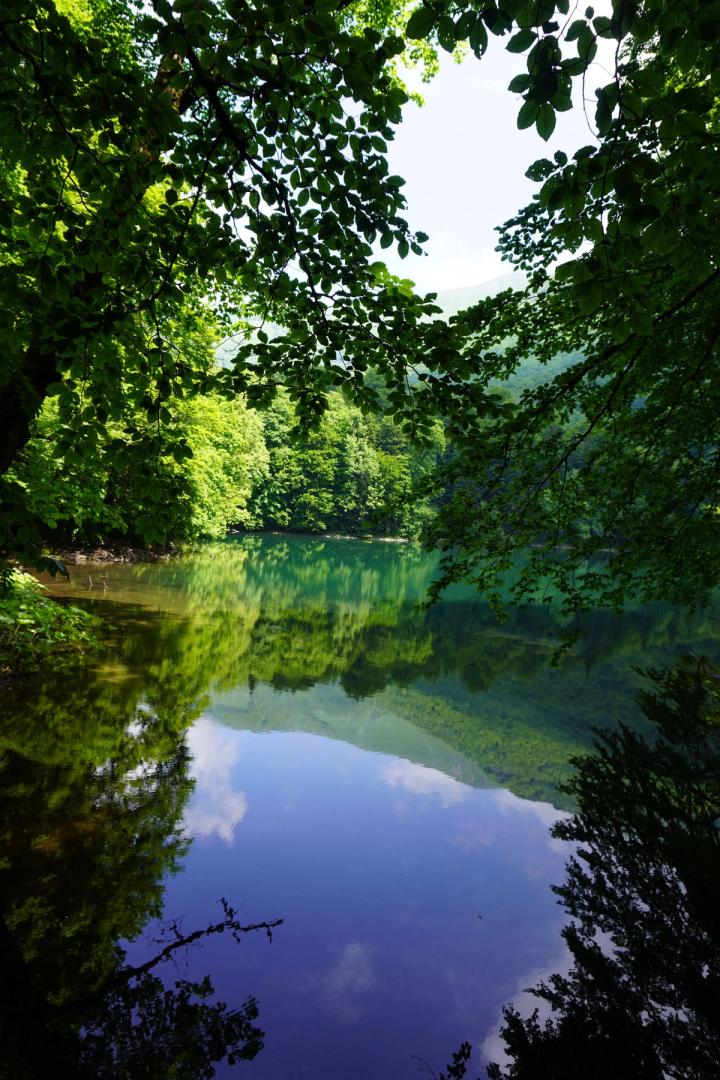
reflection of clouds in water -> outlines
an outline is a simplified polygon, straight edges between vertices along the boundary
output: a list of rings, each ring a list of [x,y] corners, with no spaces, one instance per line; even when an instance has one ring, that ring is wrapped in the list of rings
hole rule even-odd
[[[467,855],[484,848],[491,846],[497,840],[497,831],[494,827],[483,823],[465,822],[460,825],[454,836],[451,837],[451,842],[461,848]]]
[[[554,808],[550,803],[538,802],[522,799],[505,788],[492,792],[493,799],[497,808],[503,813],[515,812],[529,814],[537,818],[548,830],[559,820],[568,818],[572,815]],[[548,831],[547,842],[549,847],[562,854],[567,854],[568,846],[566,842],[551,837]]]
[[[244,817],[247,809],[246,797],[243,792],[232,790],[231,771],[239,756],[239,746],[235,734],[217,724],[206,716],[201,716],[189,732],[188,741],[193,760],[192,771],[196,784],[194,796],[185,814],[184,821],[186,831],[194,836],[205,837],[215,834],[228,844],[232,844],[235,828]]]
[[[554,961],[550,962],[546,967],[533,969],[518,979],[515,990],[506,1004],[511,1005],[524,1017],[528,1017],[537,1009],[540,1024],[550,1017],[551,1011],[549,1003],[531,994],[527,988],[549,979],[554,972],[565,976],[570,970],[572,959],[568,948],[563,948]],[[494,1062],[504,1067],[512,1060],[506,1052],[505,1043],[500,1034],[500,1028],[504,1026],[504,1020],[501,1012],[490,1034],[480,1043],[478,1048],[486,1064]]]
[[[365,1009],[364,995],[368,994],[375,986],[377,981],[373,968],[368,946],[358,942],[350,942],[343,948],[337,961],[328,971],[311,979],[311,986],[318,989],[321,997],[328,1011],[338,1020],[349,1023],[355,1022],[361,1018]]]
[[[381,780],[392,788],[401,787],[413,794],[438,796],[443,807],[448,807],[462,801],[468,793],[468,788],[458,781],[437,770],[407,761],[399,761],[381,768]]]

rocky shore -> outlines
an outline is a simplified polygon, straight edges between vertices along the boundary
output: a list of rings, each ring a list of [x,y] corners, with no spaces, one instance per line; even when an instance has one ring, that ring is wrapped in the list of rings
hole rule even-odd
[[[167,549],[157,550],[127,545],[113,545],[109,544],[100,546],[77,546],[55,549],[52,554],[60,562],[67,565],[79,565],[87,563],[98,563],[119,562],[132,563],[165,561],[178,554],[178,550],[172,545]]]

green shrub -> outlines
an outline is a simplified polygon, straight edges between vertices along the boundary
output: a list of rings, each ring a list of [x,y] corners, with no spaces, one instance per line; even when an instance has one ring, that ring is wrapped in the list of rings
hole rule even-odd
[[[79,654],[98,645],[97,628],[99,620],[75,606],[62,604],[44,595],[44,587],[29,574],[13,569],[0,580],[0,674],[24,674],[39,670],[60,655]]]

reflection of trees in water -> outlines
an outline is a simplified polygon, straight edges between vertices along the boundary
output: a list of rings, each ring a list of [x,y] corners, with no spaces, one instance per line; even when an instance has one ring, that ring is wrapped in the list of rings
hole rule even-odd
[[[236,1010],[214,1000],[211,983],[180,980],[168,988],[158,977],[156,963],[130,968],[119,940],[137,938],[148,920],[162,916],[163,878],[175,871],[187,846],[181,820],[192,784],[188,777],[189,756],[184,737],[187,722],[198,710],[192,699],[183,701],[183,691],[198,689],[180,672],[176,681],[144,687],[136,680],[80,679],[74,674],[56,674],[52,685],[27,689],[23,700],[6,710],[0,747],[0,961],[3,973],[0,994],[0,1076],[20,1080],[29,1077],[118,1078],[211,1077],[211,1062],[232,1056],[253,1057],[262,1044],[262,1034],[254,1023],[258,1011],[252,998]],[[207,932],[242,932],[233,912],[227,908],[222,922],[181,940],[177,933],[159,954],[160,961]]]
[[[202,664],[206,687],[213,678],[225,686],[247,681],[248,676],[290,689],[342,678],[352,696],[361,697],[393,684],[457,675],[470,691],[485,691],[501,676],[531,679],[547,667],[568,628],[551,604],[509,610],[506,622],[499,624],[489,605],[467,592],[444,599],[426,613],[416,608],[433,576],[435,560],[414,546],[349,543],[272,536],[243,538],[242,542],[217,545],[166,563],[108,567],[103,572],[110,588],[102,596],[186,622],[189,637],[183,644],[185,668]],[[667,665],[682,648],[702,646],[707,655],[718,654],[718,622],[712,613],[685,614],[660,603],[626,611],[622,616],[593,611],[583,616],[582,633],[576,648],[561,658],[562,670],[582,674],[625,657]],[[54,588],[81,598],[95,595],[86,588],[91,569],[77,567],[70,585],[61,583]],[[159,652],[155,664],[171,663]]]
[[[163,682],[178,666],[199,692],[213,683],[220,688],[246,683],[250,677],[284,689],[302,689],[317,683],[340,680],[350,695],[361,699],[392,685],[405,686],[422,679],[430,682],[455,675],[471,693],[487,691],[501,676],[531,681],[551,665],[563,628],[547,610],[517,612],[501,627],[486,605],[467,602],[441,603],[427,612],[386,601],[368,611],[351,605],[253,608],[248,609],[240,602],[221,615],[156,621],[136,652],[128,641],[123,653],[131,665],[142,665],[146,649],[151,651],[143,664],[156,682]],[[716,619],[701,614],[693,617],[658,607],[616,619],[598,616],[598,626],[588,617],[587,633],[574,652],[560,657],[559,668],[566,676],[584,681],[588,671],[612,662],[623,662],[626,670],[641,657],[671,662],[677,651],[703,643],[712,655],[720,652]]]
[[[506,622],[499,625],[488,605],[458,595],[422,612],[412,605],[430,579],[433,562],[415,548],[311,541],[274,537],[218,546],[168,563],[109,567],[105,611],[121,630],[108,653],[118,663],[107,675],[138,690],[153,709],[190,721],[219,693],[240,686],[268,685],[279,691],[302,691],[322,683],[339,683],[353,700],[378,696],[378,704],[440,740],[519,795],[572,808],[572,802],[557,796],[557,784],[567,776],[567,759],[590,745],[589,725],[625,718],[632,722],[633,664],[669,665],[682,650],[700,650],[713,659],[720,655],[718,625],[712,612],[689,615],[659,604],[628,611],[621,618],[605,613],[587,613],[583,637],[552,672],[550,663],[566,629],[550,605],[510,611]],[[268,705],[267,727],[282,726],[283,709]],[[82,568],[73,571],[73,589],[82,594]]]
[[[633,1077],[644,1080],[716,1078],[720,1073],[720,784],[720,685],[717,674],[701,663],[687,661],[671,671],[650,673],[656,687],[640,696],[641,709],[656,728],[657,739],[649,742],[626,728],[600,736],[595,753],[579,761],[571,789],[580,807],[575,816],[554,826],[554,835],[578,844],[577,854],[569,860],[565,883],[556,890],[571,919],[564,932],[574,963],[568,975],[556,974],[532,991],[551,1008],[550,1018],[543,1022],[536,1013],[528,1019],[507,1008],[502,1032],[512,1061],[505,1069],[492,1065],[487,1074],[497,1080]]]
[[[163,1048],[147,1072],[134,1063],[127,1077],[159,1076],[185,1032],[199,1045],[206,1040],[222,1053],[255,1053],[254,1003],[220,1013],[205,984],[164,987],[153,969],[130,977],[118,939],[133,937],[162,904],[161,880],[183,851],[178,822],[189,790],[182,732],[204,707],[211,690],[261,682],[289,690],[338,679],[353,698],[453,676],[472,691],[488,690],[503,676],[524,680],[545,670],[563,628],[550,608],[513,613],[500,629],[486,605],[450,600],[423,614],[411,608],[400,562],[393,565],[395,594],[380,583],[381,562],[360,569],[362,603],[352,603],[355,570],[346,562],[339,593],[306,603],[300,584],[332,573],[332,561],[314,563],[304,556],[292,590],[284,590],[284,555],[277,549],[271,587],[262,587],[262,543],[250,576],[237,576],[238,564],[200,556],[190,570],[192,605],[153,613],[141,603],[117,615],[124,632],[104,673],[29,692],[27,701],[6,712],[1,764],[7,781],[2,806],[5,860],[0,866],[5,1005],[11,1018],[6,1041],[20,1062],[12,1075],[22,1079],[24,1046],[43,1051],[43,1031],[77,1061],[80,1030],[109,1032],[131,1061],[128,1037]],[[548,1024],[507,1012],[505,1031],[513,1062],[496,1077],[700,1077],[720,1075],[717,1053],[720,1002],[717,898],[720,876],[716,825],[720,810],[717,685],[709,675],[686,668],[659,679],[656,693],[642,699],[643,710],[660,734],[652,743],[625,729],[604,738],[597,754],[584,762],[572,790],[581,811],[557,831],[589,854],[574,861],[559,895],[574,920],[565,932],[576,963],[570,975],[556,976],[538,991],[554,1011]],[[718,627],[706,613],[688,617],[658,605],[614,617],[590,615],[579,646],[561,659],[562,691],[586,727],[589,671],[615,663],[591,691],[610,717],[632,662],[668,663],[682,646],[717,653]],[[505,716],[494,728],[448,707],[441,716],[432,688],[405,695],[417,713],[409,718],[486,763],[494,752],[505,776],[518,772],[518,746],[547,762],[548,738],[527,739],[538,718],[519,717],[514,742]],[[91,1075],[123,1076],[109,1059],[86,1066]],[[204,1076],[205,1063],[194,1060],[183,1075]],[[140,1006],[148,1025],[144,1031],[131,1027]],[[616,947],[603,953],[597,932]]]

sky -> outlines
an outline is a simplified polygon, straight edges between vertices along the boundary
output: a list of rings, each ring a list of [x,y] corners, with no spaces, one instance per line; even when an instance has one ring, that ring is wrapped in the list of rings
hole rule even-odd
[[[472,54],[459,65],[443,52],[440,73],[429,85],[420,88],[426,103],[421,107],[409,102],[389,153],[390,172],[405,177],[406,216],[411,228],[430,234],[426,258],[410,255],[402,261],[395,252],[381,251],[378,255],[396,275],[414,280],[420,291],[449,289],[478,284],[512,271],[494,250],[498,239],[493,228],[506,220],[529,201],[537,186],[523,175],[536,158],[551,156],[559,148],[569,153],[595,141],[579,102],[580,88],[578,81],[575,109],[558,115],[558,126],[547,144],[531,128],[520,132],[515,124],[521,98],[505,89],[513,76],[525,70],[525,57],[506,53],[501,40],[491,40],[489,50],[480,62]],[[594,88],[610,81],[609,65],[602,64],[600,51],[588,78],[585,96],[590,97],[589,116],[594,114]]]

